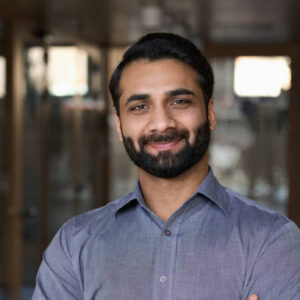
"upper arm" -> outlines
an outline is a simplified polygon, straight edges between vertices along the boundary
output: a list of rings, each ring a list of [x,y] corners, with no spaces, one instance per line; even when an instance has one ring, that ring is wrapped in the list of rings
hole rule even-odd
[[[72,230],[73,231],[72,221],[64,225],[55,236],[44,254],[43,259],[38,272],[36,282],[36,286],[34,291],[33,300],[38,299],[38,300],[49,299],[74,299],[78,300],[83,299],[80,285],[78,277],[74,272],[72,260],[73,244]]]
[[[274,231],[270,232],[264,244],[256,257],[250,274],[247,279],[247,283],[243,295],[244,299],[252,293],[257,293],[261,299],[282,300],[300,300],[300,231],[294,223],[289,222]]]

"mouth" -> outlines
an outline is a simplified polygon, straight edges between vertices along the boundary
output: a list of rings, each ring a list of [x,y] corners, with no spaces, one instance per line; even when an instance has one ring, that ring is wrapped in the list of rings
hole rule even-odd
[[[166,141],[160,141],[154,142],[156,141],[147,142],[146,145],[153,149],[154,149],[157,151],[166,151],[175,149],[178,145],[182,143],[184,140],[182,137],[178,137],[178,138],[172,140]]]

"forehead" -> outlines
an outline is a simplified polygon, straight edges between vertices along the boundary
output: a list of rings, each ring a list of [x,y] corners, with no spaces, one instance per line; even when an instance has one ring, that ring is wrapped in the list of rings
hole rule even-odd
[[[145,90],[165,89],[181,87],[201,89],[198,84],[196,71],[189,65],[175,59],[161,59],[153,61],[146,59],[139,59],[139,60],[132,62],[123,69],[120,80],[120,86],[121,98],[123,93],[138,92],[141,90],[145,93]]]

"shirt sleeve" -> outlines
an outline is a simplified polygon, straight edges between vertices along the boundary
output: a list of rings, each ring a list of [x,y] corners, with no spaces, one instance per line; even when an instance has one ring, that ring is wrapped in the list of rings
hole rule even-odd
[[[250,295],[254,293],[258,294],[260,300],[270,299],[271,300],[300,300],[300,231],[296,225],[290,221],[274,230],[275,225],[268,235],[256,258],[245,288],[242,300],[245,299]]]
[[[32,300],[48,300],[59,299],[78,300],[83,299],[79,281],[73,269],[72,259],[73,245],[72,231],[73,231],[72,218],[71,221],[67,222],[57,233],[44,254],[43,259],[38,272],[36,282],[36,286],[34,291]]]

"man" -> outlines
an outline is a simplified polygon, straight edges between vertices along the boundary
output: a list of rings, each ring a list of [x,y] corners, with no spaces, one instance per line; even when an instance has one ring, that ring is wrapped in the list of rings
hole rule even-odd
[[[61,228],[46,251],[37,278],[37,283],[33,299],[118,299],[205,300],[220,299],[233,300],[248,299],[293,300],[300,299],[300,231],[292,222],[280,214],[265,209],[225,188],[219,184],[208,164],[208,148],[211,132],[216,126],[216,117],[212,98],[213,84],[213,75],[210,65],[197,48],[190,42],[176,35],[164,33],[156,33],[145,36],[127,51],[112,77],[110,87],[116,111],[116,126],[119,137],[137,168],[139,180],[133,192],[103,207],[73,218]]]

